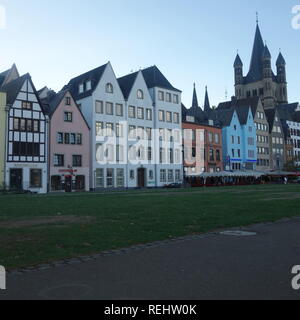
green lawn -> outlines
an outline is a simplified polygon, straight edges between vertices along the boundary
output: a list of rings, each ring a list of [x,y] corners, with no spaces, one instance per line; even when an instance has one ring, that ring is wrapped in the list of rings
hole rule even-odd
[[[129,191],[124,193],[51,195],[0,195],[0,264],[9,269],[30,266],[76,256],[97,253],[106,250],[127,247],[133,245],[198,233],[206,232],[222,228],[241,226],[262,222],[276,221],[284,217],[300,216],[300,185],[276,185],[272,186],[258,186],[223,188],[145,191],[146,192]]]

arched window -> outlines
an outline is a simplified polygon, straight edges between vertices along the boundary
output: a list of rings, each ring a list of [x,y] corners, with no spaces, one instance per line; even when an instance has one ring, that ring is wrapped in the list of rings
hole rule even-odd
[[[106,87],[106,91],[107,93],[111,93],[112,94],[114,90],[113,85],[111,83],[107,83]]]
[[[142,90],[138,90],[137,93],[137,98],[140,99],[144,99],[144,94]]]

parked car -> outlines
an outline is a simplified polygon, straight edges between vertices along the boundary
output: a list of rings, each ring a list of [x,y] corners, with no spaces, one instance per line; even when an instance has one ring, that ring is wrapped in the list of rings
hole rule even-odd
[[[174,183],[166,185],[165,184],[164,188],[171,189],[175,189],[182,188],[182,184],[180,183]]]
[[[292,180],[291,183],[300,184],[300,177],[296,177],[298,178]]]

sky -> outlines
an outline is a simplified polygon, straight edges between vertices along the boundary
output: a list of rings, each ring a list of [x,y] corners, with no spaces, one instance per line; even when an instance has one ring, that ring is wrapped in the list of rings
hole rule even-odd
[[[149,66],[157,65],[173,85],[183,91],[182,100],[187,107],[191,107],[193,83],[197,86],[199,105],[204,105],[205,86],[208,86],[211,104],[216,105],[225,100],[227,90],[228,100],[234,93],[234,84],[233,63],[238,50],[244,64],[244,73],[248,72],[256,25],[256,12],[259,12],[259,23],[263,38],[267,41],[273,60],[273,70],[276,71],[275,64],[280,47],[287,63],[287,70],[289,97],[290,102],[300,101],[299,79],[300,67],[299,59],[300,45],[300,29],[294,29],[291,22],[293,18],[292,8],[300,2],[296,0],[225,0],[206,1],[200,0],[72,0],[29,0],[25,1],[15,0],[0,0],[0,71],[5,71],[15,62],[21,74],[30,73],[37,89],[47,86],[58,91],[74,77],[106,63],[110,61],[118,77]],[[5,11],[5,25],[3,26],[3,11]]]

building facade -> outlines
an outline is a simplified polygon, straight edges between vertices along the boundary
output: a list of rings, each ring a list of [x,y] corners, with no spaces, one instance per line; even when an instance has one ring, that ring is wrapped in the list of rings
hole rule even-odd
[[[272,170],[276,170],[278,171],[283,170],[286,161],[285,150],[285,145],[283,129],[281,121],[277,109],[270,110],[266,110],[266,115],[269,123],[270,143],[270,165]]]
[[[181,92],[173,87],[162,74],[157,67],[152,67],[130,75],[117,79],[110,63],[107,64],[71,80],[66,87],[70,90],[76,101],[79,105],[91,129],[91,189],[114,188],[157,187],[177,181],[182,182],[182,160],[181,139],[171,130],[176,129],[178,135],[181,131],[181,116],[180,112],[181,100]],[[176,147],[176,140],[180,147]]]
[[[6,124],[7,120],[6,111],[6,93],[2,92],[0,92],[0,190],[4,189],[5,187],[5,160],[6,140]]]
[[[5,183],[8,188],[12,190],[23,190],[38,193],[47,193],[47,150],[48,146],[47,125],[47,120],[42,106],[33,83],[29,74],[23,76],[8,82],[2,86],[1,90],[7,94],[7,118],[6,151],[5,178]]]
[[[198,124],[190,118],[190,122],[183,122],[182,126],[183,130],[184,159],[184,170],[186,175],[198,175],[205,172],[212,173],[223,171],[222,154],[223,154],[222,147],[222,129],[214,126],[204,125]]]
[[[260,97],[265,109],[273,108],[278,105],[288,103],[288,98],[286,72],[286,63],[282,53],[279,53],[276,63],[277,72],[276,76],[272,69],[272,58],[269,50],[267,46],[264,42],[260,30],[259,25],[257,24],[251,60],[250,66],[248,74],[244,77],[243,68],[243,64],[239,54],[236,57],[234,64],[235,88],[235,95],[237,99],[243,99],[253,97]]]
[[[243,99],[239,99],[234,98],[230,101],[224,102],[219,104],[218,110],[226,110],[232,108],[236,108],[237,111],[246,107],[246,111],[250,106],[252,112],[252,116],[254,120],[256,132],[257,157],[256,170],[259,171],[270,171],[270,156],[269,133],[269,124],[266,117],[265,111],[260,98],[258,97],[254,97],[252,98]]]
[[[90,178],[90,172],[89,168],[90,162],[90,129],[79,108],[69,91],[63,91],[57,94],[52,91],[48,91],[47,97],[42,100],[45,111],[50,118],[49,131],[49,155],[48,159],[49,167],[49,192],[55,192],[90,191],[90,186],[89,180]]]

